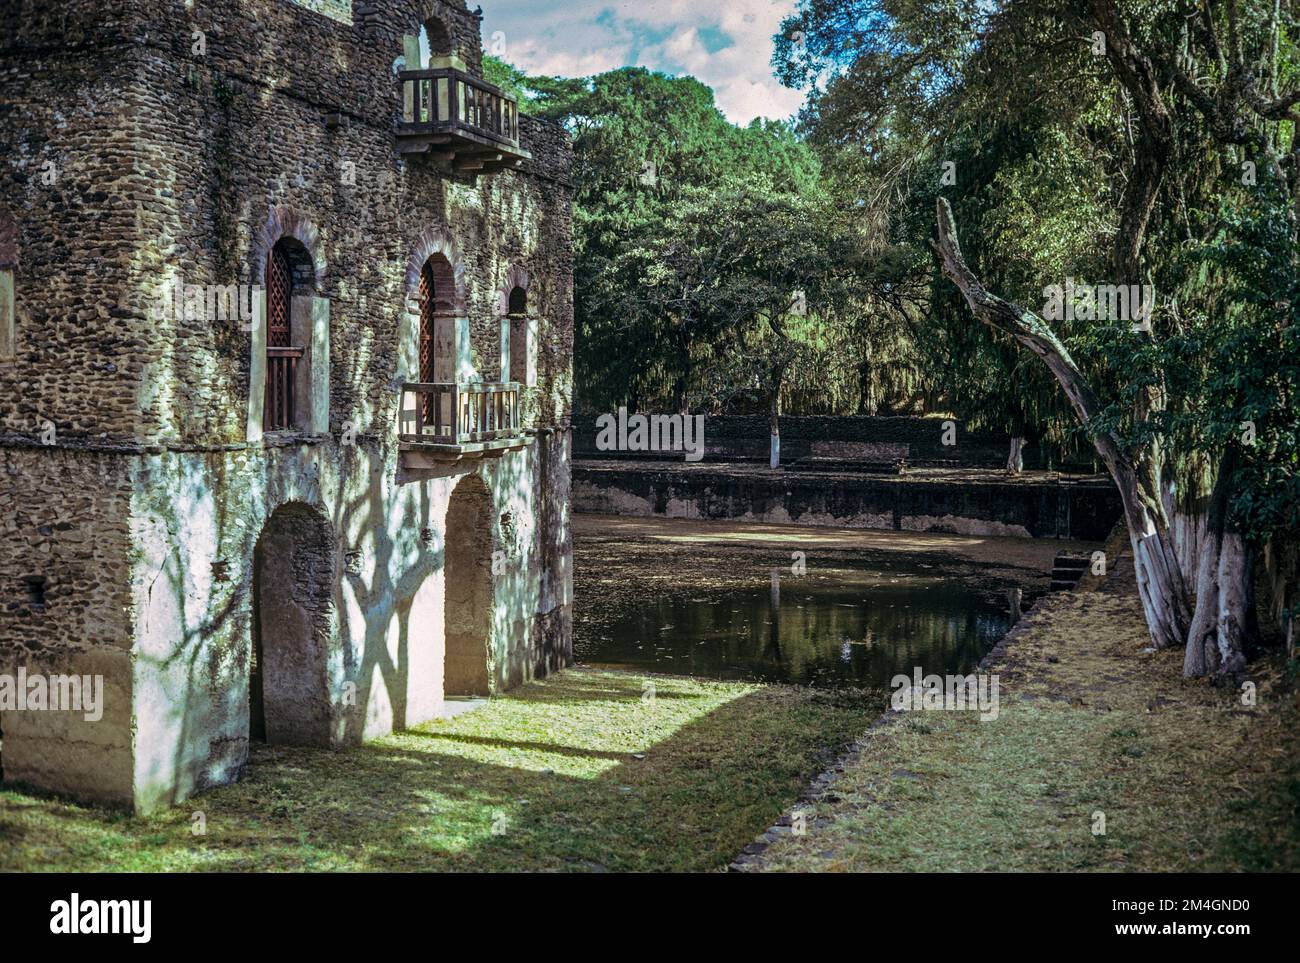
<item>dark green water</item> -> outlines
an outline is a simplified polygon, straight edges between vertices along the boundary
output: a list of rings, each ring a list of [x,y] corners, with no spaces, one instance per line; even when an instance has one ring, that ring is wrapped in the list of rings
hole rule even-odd
[[[778,586],[769,585],[700,597],[648,599],[641,608],[599,625],[586,626],[578,638],[578,657],[587,663],[702,677],[792,683],[825,687],[888,686],[892,677],[920,666],[925,673],[945,674],[971,671],[1011,625],[1013,602],[1005,595],[966,589],[960,582],[903,576],[872,583],[841,584],[782,578]]]

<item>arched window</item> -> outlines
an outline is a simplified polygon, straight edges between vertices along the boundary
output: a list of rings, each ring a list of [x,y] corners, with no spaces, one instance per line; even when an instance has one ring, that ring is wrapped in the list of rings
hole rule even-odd
[[[508,300],[508,312],[510,316],[525,316],[527,313],[527,290],[521,286],[515,286],[510,292]]]
[[[426,261],[421,271],[419,289],[420,327],[419,360],[421,381],[451,380],[451,374],[441,362],[448,360],[445,356],[450,345],[438,336],[438,319],[454,318],[454,276],[450,263],[441,255],[434,255]]]
[[[320,391],[313,381],[313,373],[321,379],[327,377],[328,363],[326,333],[316,328],[328,326],[327,302],[314,296],[314,269],[311,256],[304,244],[292,236],[280,237],[269,253],[265,272],[266,321],[266,380],[262,430],[325,430],[321,423],[326,416],[314,413]]]
[[[249,372],[245,440],[255,443],[269,431],[293,430],[320,436],[330,431],[329,377],[330,367],[330,300],[325,294],[326,261],[319,253],[320,231],[303,212],[283,206],[273,208],[256,243],[249,272],[254,283],[253,304],[255,313],[248,328]]]
[[[502,379],[525,386],[536,385],[536,354],[537,320],[531,316],[526,275],[522,283],[516,283],[511,286],[506,297],[506,315],[502,320],[501,336],[502,340]]]
[[[266,397],[264,409],[264,430],[292,429],[296,420],[296,394],[298,366],[303,354],[302,346],[293,344],[293,272],[287,240],[281,239],[273,248],[268,257],[266,273],[267,325],[267,364]]]
[[[427,259],[421,270],[419,286],[419,380],[425,383],[454,381],[456,376],[455,367],[454,323],[455,314],[454,275],[451,265],[444,255],[436,254]],[[432,419],[433,395],[424,395],[425,417]]]

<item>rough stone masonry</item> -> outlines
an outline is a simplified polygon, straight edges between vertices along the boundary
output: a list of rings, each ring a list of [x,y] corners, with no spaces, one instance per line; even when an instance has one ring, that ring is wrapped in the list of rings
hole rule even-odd
[[[515,162],[509,144],[484,167],[456,159],[456,137],[403,153],[399,125],[412,115],[400,70],[446,68],[473,109],[509,117],[481,84],[480,20],[459,0],[11,0],[0,16],[0,468],[0,671],[103,677],[103,715],[0,710],[0,771],[6,781],[145,811],[239,777],[252,738],[338,747],[437,717],[447,696],[493,693],[561,667],[571,656],[570,417],[572,339],[571,150],[564,130],[518,115]],[[451,436],[411,437],[412,397],[407,383],[456,385],[453,404],[507,401],[518,383],[517,423],[468,445],[457,414]],[[197,297],[238,284],[253,293],[250,318],[158,309],[177,284]],[[292,393],[287,423],[275,423],[273,389]]]

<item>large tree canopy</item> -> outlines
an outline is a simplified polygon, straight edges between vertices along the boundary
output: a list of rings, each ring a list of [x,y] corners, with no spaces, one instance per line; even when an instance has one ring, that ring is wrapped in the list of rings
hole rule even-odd
[[[631,67],[583,79],[533,78],[488,58],[488,78],[517,94],[528,111],[570,129],[575,149],[575,294],[578,334],[575,355],[577,404],[601,412],[625,403],[635,409],[771,410],[785,403],[821,410],[863,409],[909,395],[916,385],[910,353],[902,336],[908,287],[923,283],[911,255],[877,242],[855,207],[825,179],[818,155],[788,123],[758,121],[743,127],[730,124],[716,108],[711,90],[695,80]]]
[[[1255,633],[1251,580],[1253,554],[1269,539],[1294,539],[1300,527],[1297,439],[1300,345],[1297,333],[1297,122],[1300,86],[1295,9],[1279,0],[1101,0],[953,3],[946,0],[806,0],[778,37],[777,72],[811,91],[800,123],[834,177],[877,207],[875,218],[891,242],[921,250],[938,238],[931,270],[930,333],[919,338],[927,370],[955,406],[990,421],[1026,417],[1050,433],[1072,426],[1110,470],[1123,496],[1148,622],[1156,645],[1185,645],[1188,675],[1238,671]],[[1120,294],[1155,292],[1150,318],[1116,316]],[[1064,306],[1052,291],[1089,292]]]

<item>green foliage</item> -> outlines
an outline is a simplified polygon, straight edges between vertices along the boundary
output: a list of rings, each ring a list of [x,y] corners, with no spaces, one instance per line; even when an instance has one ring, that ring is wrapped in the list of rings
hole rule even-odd
[[[566,127],[573,134],[575,157],[575,296],[578,333],[575,346],[577,404],[590,410],[611,410],[623,403],[635,408],[749,409],[767,404],[774,392],[787,401],[845,404],[862,375],[835,350],[845,346],[844,331],[861,321],[865,293],[878,275],[897,279],[902,272],[886,261],[867,273],[866,284],[854,285],[846,274],[865,265],[862,255],[871,246],[850,238],[860,227],[824,179],[818,156],[787,123],[757,120],[744,128],[729,123],[716,108],[711,89],[695,80],[630,67],[583,79],[527,78],[502,63],[492,65],[494,82],[527,97],[530,112]],[[801,291],[808,309],[800,315],[789,311]],[[876,310],[876,333],[883,333],[885,310]]]
[[[1300,532],[1300,282],[1295,269],[1298,253],[1283,184],[1268,177],[1236,203],[1226,198],[1219,213],[1216,233],[1207,244],[1190,246],[1184,256],[1190,289],[1202,288],[1205,296],[1191,302],[1178,330],[1155,346],[1154,364],[1168,375],[1174,397],[1186,402],[1160,414],[1156,429],[1182,450],[1209,457],[1230,449],[1239,465],[1231,503],[1238,525],[1259,542]]]
[[[1039,0],[966,4],[943,0],[804,0],[776,38],[778,75],[810,90],[800,125],[839,190],[864,199],[879,233],[924,257],[934,233],[934,197],[943,192],[954,208],[967,261],[988,288],[1039,311],[1050,283],[1132,283],[1110,275],[1124,193],[1143,150],[1134,105],[1119,85],[1108,61],[1089,50],[1088,4]],[[1297,263],[1294,173],[1280,178],[1270,159],[1291,150],[1295,130],[1291,119],[1253,117],[1236,143],[1215,128],[1169,77],[1176,60],[1208,90],[1229,79],[1208,41],[1204,19],[1192,20],[1173,0],[1128,0],[1120,5],[1138,45],[1155,56],[1175,130],[1172,153],[1145,237],[1142,278],[1158,295],[1152,338],[1138,335],[1123,321],[1052,322],[1103,403],[1104,414],[1088,428],[1115,432],[1131,454],[1162,451],[1184,507],[1194,508],[1205,499],[1217,465],[1232,457],[1234,518],[1255,539],[1300,533],[1297,440]],[[1022,418],[1031,433],[1066,448],[1083,446],[1073,412],[1040,361],[975,319],[931,258],[916,348],[931,396],[972,423],[1012,429]],[[1259,81],[1261,89],[1288,90],[1300,79],[1295,10],[1281,9],[1277,54],[1269,46],[1272,3],[1245,0],[1237,5],[1245,64],[1276,64],[1276,79]],[[1151,418],[1134,419],[1135,402],[1152,391],[1164,401]],[[1222,4],[1211,12],[1220,39],[1233,31]],[[1257,162],[1258,185],[1241,184],[1241,163]],[[955,183],[940,183],[945,161],[954,164]],[[1254,427],[1254,443],[1242,443],[1247,421]]]
[[[484,79],[517,99],[520,112],[532,114],[536,112],[533,102],[533,89],[530,85],[529,78],[520,70],[494,56],[485,54],[482,63]]]

